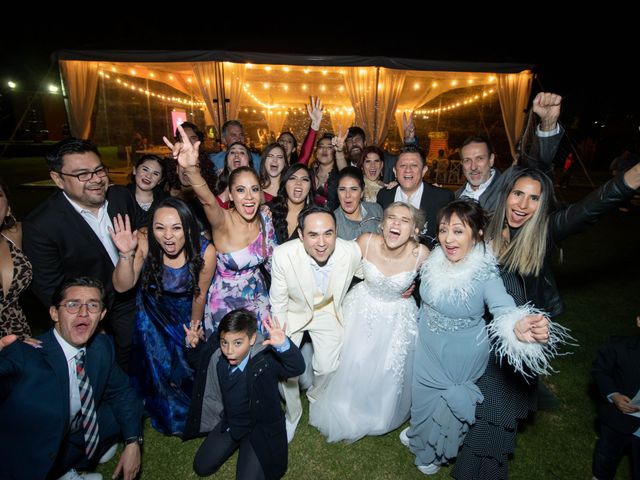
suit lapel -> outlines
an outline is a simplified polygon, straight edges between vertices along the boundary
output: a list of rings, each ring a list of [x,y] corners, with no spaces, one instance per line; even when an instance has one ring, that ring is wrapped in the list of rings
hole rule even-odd
[[[304,247],[301,240],[297,240],[298,244],[295,249],[289,257],[291,271],[293,272],[296,279],[306,301],[310,308],[313,310],[314,303],[313,299],[314,293],[315,280],[311,268],[309,261],[309,256],[304,249]]]
[[[98,404],[96,393],[99,385],[102,381],[101,377],[102,363],[104,362],[104,358],[93,344],[93,339],[98,335],[102,335],[96,332],[86,347],[86,359],[85,363],[86,367],[85,369],[94,393],[94,401]]]
[[[91,248],[98,248],[105,261],[112,265],[112,260],[104,246],[98,237],[79,212],[78,213],[60,191],[60,195],[58,200],[62,215],[66,222],[63,221],[63,225],[68,225],[69,229],[69,234],[76,238],[75,243],[80,243],[76,240],[79,238],[84,240],[90,244]]]
[[[69,388],[69,372],[66,358],[63,351],[55,337],[52,329],[41,336],[42,344],[42,352],[45,359],[53,371],[58,381],[60,388],[59,392],[62,405],[59,406],[64,413],[64,425],[68,425],[70,420]]]

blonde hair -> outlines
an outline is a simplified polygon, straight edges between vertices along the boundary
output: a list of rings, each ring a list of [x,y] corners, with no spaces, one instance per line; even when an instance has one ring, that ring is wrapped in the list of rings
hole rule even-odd
[[[382,222],[380,222],[379,229],[381,232],[382,224],[388,219],[389,212],[392,208],[399,207],[403,207],[408,209],[413,222],[413,228],[419,231],[423,228],[425,220],[425,214],[420,210],[416,208],[411,204],[400,201],[397,201],[390,204],[384,209]],[[419,243],[419,239],[416,234],[411,236],[415,241]]]
[[[485,233],[485,237],[490,244],[500,264],[508,271],[526,276],[531,275],[539,275],[542,269],[547,251],[549,230],[549,217],[555,204],[555,198],[551,181],[545,174],[538,170],[527,168],[516,168],[510,175],[499,198],[497,207]],[[516,182],[522,178],[528,178],[539,183],[541,187],[541,192],[538,207],[529,220],[524,223],[519,229],[518,235],[511,239],[504,235],[504,230],[508,229],[507,216],[507,199],[511,193]]]

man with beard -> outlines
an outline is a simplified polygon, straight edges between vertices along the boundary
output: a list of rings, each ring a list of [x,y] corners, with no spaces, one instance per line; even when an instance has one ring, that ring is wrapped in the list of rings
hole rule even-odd
[[[106,306],[108,311],[107,319],[113,332],[118,364],[126,371],[133,329],[135,306],[135,289],[122,293],[115,292],[112,283],[112,273],[120,255],[110,237],[109,229],[113,229],[112,218],[118,214],[132,218],[133,229],[138,226],[134,198],[124,186],[109,186],[108,170],[102,162],[97,146],[87,140],[70,138],[57,143],[46,156],[51,178],[59,189],[26,217],[23,224],[24,240],[24,250],[32,264],[34,273],[32,287],[34,293],[46,308],[50,306],[54,289],[64,278],[86,276],[97,277],[105,286],[107,294]]]

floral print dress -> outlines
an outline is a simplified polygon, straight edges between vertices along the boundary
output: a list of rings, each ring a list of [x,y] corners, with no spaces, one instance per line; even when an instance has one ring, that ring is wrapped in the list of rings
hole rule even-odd
[[[267,272],[271,272],[271,258],[273,249],[277,244],[274,228],[270,217],[260,211],[264,227],[253,242],[242,249],[234,252],[217,253],[217,260],[216,273],[208,294],[207,306],[204,321],[205,335],[207,340],[211,334],[217,331],[221,319],[229,312],[236,309],[243,308],[255,313],[257,317],[258,329],[262,331],[262,321],[270,316],[269,289],[260,267],[263,265]]]

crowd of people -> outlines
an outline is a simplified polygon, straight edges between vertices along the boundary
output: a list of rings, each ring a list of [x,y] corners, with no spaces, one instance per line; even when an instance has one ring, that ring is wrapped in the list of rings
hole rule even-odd
[[[6,184],[0,181],[0,413],[0,441],[9,455],[0,464],[1,478],[102,478],[89,470],[113,457],[117,441],[126,443],[115,473],[133,480],[141,469],[142,419],[148,416],[155,430],[187,440],[205,436],[192,463],[196,475],[213,475],[237,449],[237,479],[281,478],[287,470],[288,446],[303,415],[300,377],[309,375],[309,421],[331,442],[355,442],[365,436],[386,434],[409,422],[398,438],[414,455],[417,469],[428,476],[451,464],[450,474],[457,479],[507,479],[509,458],[514,454],[518,424],[536,409],[538,376],[552,372],[550,361],[572,337],[556,320],[564,308],[551,269],[551,254],[559,243],[630,199],[640,187],[640,164],[616,166],[619,174],[576,204],[559,206],[549,173],[564,130],[559,124],[561,97],[540,92],[531,105],[539,121],[517,162],[502,173],[494,167],[495,155],[488,139],[472,135],[459,146],[465,184],[455,192],[430,183],[425,156],[417,146],[412,115],[404,118],[404,146],[396,157],[367,144],[364,130],[354,126],[336,135],[319,133],[324,105],[313,98],[307,109],[311,125],[299,153],[294,135],[285,131],[257,157],[245,145],[242,124],[232,119],[221,128],[226,150],[210,158],[202,149],[203,135],[195,124],[183,123],[167,143],[172,158],[144,155],[137,161],[128,187],[111,186],[97,147],[88,140],[70,138],[55,145],[46,158],[57,192],[19,223],[12,214]],[[594,455],[594,476],[612,479],[622,446],[633,439],[635,469],[640,468],[636,426],[621,433],[612,413]],[[616,409],[628,414],[639,385],[637,376],[617,384],[604,378],[612,360],[603,352],[594,372],[602,392]],[[54,327],[34,338],[17,298],[29,286],[48,310]],[[33,427],[19,422],[24,416],[34,418]]]

